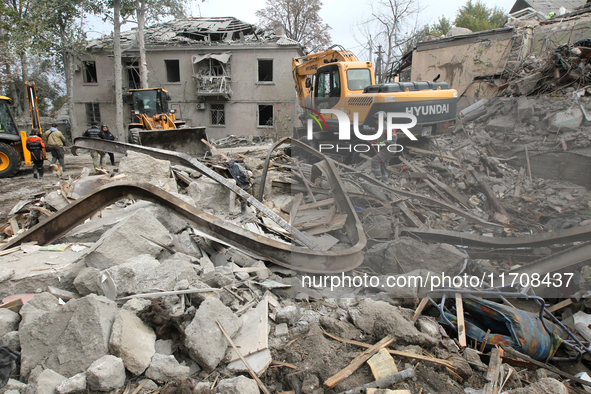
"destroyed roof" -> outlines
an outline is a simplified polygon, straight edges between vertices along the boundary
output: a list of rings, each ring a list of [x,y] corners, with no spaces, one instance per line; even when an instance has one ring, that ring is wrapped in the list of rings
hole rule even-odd
[[[193,18],[181,19],[150,26],[145,29],[145,42],[147,46],[195,46],[218,45],[274,43],[281,46],[301,45],[297,42],[282,35],[277,35],[272,31],[266,31],[232,17],[225,17],[203,18]],[[121,43],[123,50],[137,47],[137,28],[121,33]],[[89,42],[87,49],[112,49],[112,34]]]
[[[580,0],[516,0],[514,4],[509,13],[510,14],[530,7],[537,11],[541,12],[544,15],[548,15],[552,12],[558,12],[561,6],[569,11],[573,11],[576,8],[584,4],[584,1]]]

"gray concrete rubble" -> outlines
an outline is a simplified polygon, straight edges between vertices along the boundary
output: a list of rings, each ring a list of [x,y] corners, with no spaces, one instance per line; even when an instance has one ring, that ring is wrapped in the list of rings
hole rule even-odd
[[[160,383],[171,381],[180,381],[188,379],[190,374],[190,368],[187,366],[180,365],[173,355],[166,355],[155,353],[152,358],[149,366],[145,374],[146,377]]]
[[[219,384],[216,389],[216,394],[259,394],[260,392],[256,382],[252,379],[247,378],[243,376],[239,376],[234,378],[221,380]]]
[[[155,185],[169,192],[177,192],[178,190],[172,174],[171,166],[169,161],[156,159],[144,154],[131,151],[129,151],[126,156],[122,158],[119,167],[119,172],[125,174],[128,179],[139,182],[143,182]]]
[[[86,371],[86,377],[88,388],[92,390],[104,392],[118,389],[124,386],[126,378],[125,369],[123,362],[120,358],[110,355],[105,355],[92,363]]]
[[[109,349],[112,354],[122,359],[126,369],[136,375],[140,375],[150,366],[155,350],[156,335],[151,327],[148,326],[137,317],[134,313],[127,310],[120,310],[117,315],[113,324],[109,344]]]
[[[84,393],[87,388],[86,373],[79,373],[63,381],[57,386],[56,390],[57,394],[77,394]]]
[[[41,394],[51,394],[55,393],[57,388],[62,382],[67,379],[65,377],[55,372],[50,369],[46,369],[36,378],[36,393]]]

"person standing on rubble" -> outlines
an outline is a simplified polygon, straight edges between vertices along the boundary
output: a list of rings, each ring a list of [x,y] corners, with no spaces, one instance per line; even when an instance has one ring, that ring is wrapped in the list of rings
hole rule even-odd
[[[39,131],[33,130],[29,136],[26,141],[26,148],[30,151],[31,157],[33,163],[34,169],[33,178],[43,178],[43,162],[45,158],[44,155],[43,150],[45,147],[43,140],[39,137],[38,132]]]
[[[396,130],[392,130],[392,140],[387,140],[386,136],[383,140],[376,142],[372,142],[372,146],[376,154],[371,161],[371,169],[372,175],[386,185],[390,185],[387,169],[391,158],[393,158],[397,151],[397,139]]]
[[[101,127],[101,138],[105,140],[112,141],[116,139],[114,135],[109,130],[107,125],[103,124]],[[115,167],[115,164],[114,153],[110,152],[106,152],[109,156],[111,165]],[[101,158],[101,167],[102,165],[102,156]]]
[[[91,123],[91,127],[84,132],[83,135],[85,137],[97,139],[101,139],[101,131],[98,126],[98,123],[95,122]],[[97,171],[101,169],[102,158],[104,157],[105,153],[101,151],[94,150],[90,150],[90,154],[92,159],[95,170]]]
[[[56,123],[53,123],[50,129],[46,131],[44,135],[46,138],[47,145],[47,149],[51,152],[52,157],[51,164],[55,164],[58,160],[63,172],[65,169],[65,161],[64,157],[65,151],[65,146],[66,140],[63,134],[58,129]]]

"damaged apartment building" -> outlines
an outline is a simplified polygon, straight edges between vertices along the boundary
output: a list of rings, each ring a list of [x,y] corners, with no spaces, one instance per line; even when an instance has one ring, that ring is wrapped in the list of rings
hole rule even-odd
[[[260,30],[233,17],[217,18],[193,18],[168,22],[146,28],[145,37],[149,88],[164,88],[170,95],[169,108],[176,111],[176,117],[186,121],[188,126],[205,126],[209,137],[215,139],[231,135],[274,135],[286,133],[291,121],[295,95],[291,74],[291,58],[303,55],[300,44],[281,35]],[[77,118],[81,130],[73,130],[73,137],[80,136],[86,127],[93,122],[105,123],[114,130],[115,110],[115,83],[112,35],[88,43],[87,51],[75,73],[74,98]],[[140,88],[139,55],[136,28],[121,34],[124,99],[124,118],[126,127],[133,119],[129,89]],[[126,136],[119,136],[122,141]]]
[[[472,33],[469,29],[454,28],[443,38],[431,36],[431,40],[419,42],[412,52],[407,53],[392,74],[414,81],[429,81],[439,77],[438,81],[447,82],[451,88],[457,89],[459,99],[458,108],[464,108],[480,98],[501,95],[529,95],[540,79],[536,75],[517,84],[517,90],[506,91],[509,82],[517,79],[524,72],[536,67],[528,63],[538,62],[552,54],[559,46],[567,44],[572,45],[582,40],[591,38],[591,7],[584,8],[584,2],[539,1],[535,0],[517,0],[504,27],[498,29]],[[547,16],[553,12],[558,15],[552,17]],[[577,3],[581,9],[576,10]]]

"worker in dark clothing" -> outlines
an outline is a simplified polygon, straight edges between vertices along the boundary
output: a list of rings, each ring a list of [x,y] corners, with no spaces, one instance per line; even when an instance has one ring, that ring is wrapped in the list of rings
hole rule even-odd
[[[372,144],[372,146],[376,154],[371,161],[371,171],[373,176],[388,186],[390,184],[387,171],[387,167],[389,164],[391,158],[393,158],[397,151],[397,138],[396,131],[392,130],[392,139],[390,140],[385,139],[376,143]]]
[[[108,128],[108,126],[103,124],[101,127],[101,138],[105,140],[114,141],[116,137],[112,134]],[[107,152],[109,156],[110,160],[112,166],[116,165],[115,164],[114,154],[111,152]],[[101,163],[100,163],[102,166],[102,156],[101,159]]]
[[[97,122],[91,124],[91,127],[84,132],[82,136],[97,139],[102,139],[101,135],[101,131],[98,126]],[[90,152],[95,170],[100,170],[101,166],[102,159],[105,154],[104,152],[95,150],[90,150]]]
[[[43,150],[45,147],[43,140],[39,136],[37,131],[33,130],[29,136],[26,141],[26,148],[30,151],[32,162],[33,160],[34,171],[33,178],[43,178],[43,162],[45,158]]]

